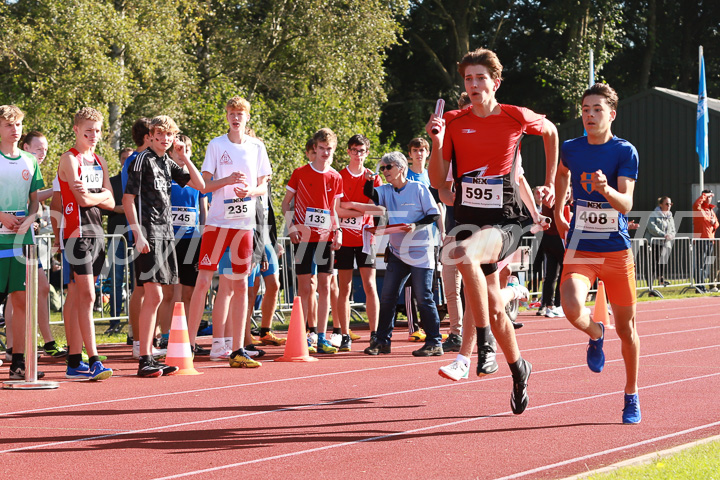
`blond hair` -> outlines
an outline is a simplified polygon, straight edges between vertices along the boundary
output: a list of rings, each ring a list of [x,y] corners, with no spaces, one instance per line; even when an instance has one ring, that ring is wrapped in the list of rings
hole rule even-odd
[[[98,122],[103,122],[103,115],[97,110],[93,108],[89,107],[84,107],[75,114],[74,119],[74,125],[79,125],[81,121],[88,120]]]
[[[250,112],[250,103],[245,99],[239,96],[235,96],[228,100],[226,107],[226,111],[232,109],[238,109],[245,112],[249,114]]]
[[[172,118],[166,115],[160,115],[155,117],[150,121],[150,125],[149,129],[151,135],[157,131],[164,132],[168,132],[172,134],[175,134],[179,132],[179,128],[175,122]]]
[[[17,106],[13,105],[2,105],[0,108],[0,118],[1,118],[9,122],[14,122],[23,120],[24,114]]]

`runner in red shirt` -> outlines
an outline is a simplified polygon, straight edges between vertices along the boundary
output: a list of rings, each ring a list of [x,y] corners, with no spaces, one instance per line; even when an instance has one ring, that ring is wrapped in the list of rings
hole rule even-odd
[[[494,96],[501,83],[502,66],[493,51],[479,49],[466,54],[459,64],[459,71],[472,104],[471,108],[447,113],[443,119],[433,114],[425,129],[434,143],[428,168],[432,186],[444,186],[450,166],[457,189],[454,206],[457,227],[448,234],[455,234],[457,242],[444,250],[443,262],[457,262],[465,287],[467,304],[475,320],[478,349],[478,375],[492,374],[498,370],[494,349],[490,342],[491,329],[507,360],[513,377],[512,412],[521,415],[528,403],[527,382],[533,366],[520,356],[512,324],[507,320],[502,299],[497,263],[515,250],[525,225],[532,222],[522,213],[518,182],[520,171],[518,158],[520,141],[525,134],[542,135],[545,144],[546,162],[545,186],[540,187],[545,202],[551,206],[554,195],[553,188],[558,155],[558,135],[555,126],[542,116],[524,108],[500,104]]]
[[[379,303],[375,275],[376,253],[373,249],[368,253],[363,253],[363,229],[374,226],[373,213],[382,215],[382,211],[363,192],[366,171],[370,171],[363,165],[369,154],[370,141],[364,135],[356,134],[349,139],[347,149],[350,160],[349,165],[340,172],[343,182],[343,195],[342,207],[348,209],[351,216],[344,217],[339,215],[340,226],[343,230],[342,245],[335,255],[335,267],[338,271],[339,295],[337,309],[342,336],[340,351],[351,351],[351,340],[349,332],[350,310],[349,299],[355,263],[360,273],[366,298],[366,307],[372,338],[377,328]],[[376,187],[382,184],[379,176],[375,176],[373,183]]]
[[[316,156],[312,162],[296,169],[291,176],[287,186],[287,191],[282,203],[282,210],[284,215],[291,210],[290,205],[294,198],[294,212],[289,230],[290,239],[294,246],[295,270],[298,282],[298,295],[302,298],[303,313],[308,323],[311,335],[317,333],[317,352],[322,353],[337,353],[337,348],[333,347],[325,337],[330,304],[330,288],[334,262],[334,251],[340,248],[342,240],[342,231],[338,225],[337,211],[346,211],[340,207],[340,200],[343,195],[342,176],[330,166],[337,143],[337,137],[329,128],[323,128],[313,136]],[[312,271],[313,264],[317,266],[317,282]],[[317,301],[315,295],[317,289],[318,295]]]

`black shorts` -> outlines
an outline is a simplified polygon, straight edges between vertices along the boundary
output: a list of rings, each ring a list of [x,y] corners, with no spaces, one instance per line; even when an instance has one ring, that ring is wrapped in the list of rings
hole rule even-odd
[[[105,246],[103,237],[74,237],[65,240],[65,255],[70,266],[70,270],[73,274],[98,276],[101,272],[105,258]]]
[[[501,233],[502,245],[498,261],[505,259],[516,250],[523,235],[523,226],[519,223],[506,223],[508,224],[491,225]],[[457,242],[465,240],[483,227],[471,224],[462,224],[455,227],[448,235],[455,236]],[[489,276],[498,270],[497,262],[489,264],[482,264],[481,268],[485,276]]]
[[[193,238],[182,238],[176,241],[175,249],[178,265],[179,282],[181,285],[195,287],[197,278],[199,262],[201,237]]]
[[[296,275],[313,274],[313,264],[317,269],[317,273],[332,273],[334,266],[334,253],[331,247],[332,242],[328,241],[326,242],[311,242],[294,244],[294,255],[295,271]]]
[[[142,286],[146,283],[156,283],[164,285],[178,284],[178,268],[174,245],[174,240],[167,240],[149,239],[150,253],[138,254],[134,261],[136,282],[136,286]]]
[[[376,257],[375,253],[367,254],[362,251],[363,247],[349,247],[343,246],[335,252],[335,268],[339,270],[353,270],[356,262],[358,268],[376,268]]]

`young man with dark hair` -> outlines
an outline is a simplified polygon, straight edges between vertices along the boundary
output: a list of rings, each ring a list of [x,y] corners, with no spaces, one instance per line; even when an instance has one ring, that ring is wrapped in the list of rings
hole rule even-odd
[[[339,216],[340,226],[343,230],[342,245],[335,254],[335,267],[338,271],[338,298],[337,311],[332,313],[339,317],[342,338],[339,347],[339,351],[350,351],[352,342],[349,329],[350,315],[349,299],[352,283],[353,272],[356,264],[361,277],[366,298],[366,312],[368,317],[372,339],[376,333],[378,321],[379,301],[375,276],[375,252],[363,253],[363,229],[374,226],[373,214],[382,214],[382,210],[377,208],[372,201],[363,192],[366,172],[371,171],[363,165],[369,154],[370,141],[364,135],[358,134],[351,137],[347,143],[347,150],[350,160],[348,166],[340,171],[343,187],[343,200],[340,205],[349,211]],[[379,176],[375,176],[372,184],[377,187],[382,184]]]
[[[479,49],[466,54],[459,64],[458,69],[472,105],[466,109],[448,112],[441,118],[433,114],[425,129],[433,142],[429,166],[430,179],[434,187],[444,186],[450,170],[457,189],[454,210],[457,227],[448,233],[456,236],[456,242],[444,248],[443,263],[456,261],[464,282],[466,303],[474,318],[477,332],[478,358],[477,375],[493,374],[499,369],[490,336],[491,329],[509,364],[513,380],[511,407],[514,414],[521,414],[528,405],[527,383],[532,367],[520,354],[512,324],[508,321],[501,292],[500,277],[497,262],[503,260],[516,249],[525,225],[529,220],[522,212],[520,203],[519,160],[519,142],[525,134],[542,135],[545,144],[546,162],[545,185],[541,188],[547,202],[552,203],[554,178],[557,162],[558,137],[556,127],[543,116],[522,107],[500,104],[495,96],[502,80],[502,66],[494,51]]]
[[[637,383],[639,366],[639,339],[635,325],[636,309],[635,268],[628,228],[627,214],[632,210],[634,186],[638,175],[638,155],[634,145],[613,135],[610,128],[617,115],[618,97],[614,90],[605,84],[596,84],[585,91],[581,100],[583,125],[588,135],[563,142],[555,186],[555,199],[564,199],[571,184],[575,200],[573,217],[569,225],[563,214],[564,201],[557,201],[555,207],[555,218],[559,235],[566,240],[567,250],[565,256],[560,288],[562,308],[570,323],[590,337],[586,356],[589,369],[598,373],[603,370],[605,359],[603,348],[605,330],[602,323],[594,322],[585,308],[586,295],[597,278],[604,281],[612,308],[625,366],[626,378],[622,421],[628,425],[641,422]]]
[[[181,186],[189,185],[201,191],[206,187],[197,169],[188,157],[183,143],[177,139],[178,127],[171,117],[162,115],[152,119],[150,126],[150,146],[135,157],[129,169],[128,181],[123,198],[123,206],[134,237],[137,256],[134,263],[136,284],[145,288],[139,315],[139,329],[133,333],[140,341],[140,355],[137,375],[141,377],[156,377],[175,373],[178,368],[156,362],[152,356],[152,345],[158,309],[163,297],[162,285],[178,284],[178,269],[174,246],[171,210],[171,186],[173,180]],[[167,153],[170,148],[175,148],[180,165],[173,161]]]

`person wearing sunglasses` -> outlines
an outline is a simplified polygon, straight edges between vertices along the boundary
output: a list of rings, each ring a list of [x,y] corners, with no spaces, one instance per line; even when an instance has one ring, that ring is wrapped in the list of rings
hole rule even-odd
[[[376,339],[363,352],[369,355],[387,354],[391,352],[391,339],[400,291],[408,277],[412,277],[412,290],[418,305],[421,322],[426,334],[424,345],[419,349],[412,352],[414,356],[443,356],[439,327],[440,321],[432,291],[432,283],[435,266],[435,259],[431,226],[440,217],[440,211],[427,186],[421,183],[407,179],[408,162],[401,152],[392,152],[383,156],[378,170],[387,183],[374,188],[372,172],[366,172],[364,192],[374,203],[387,209],[389,223],[395,226],[394,233],[390,233],[388,246],[385,252],[386,269],[380,300],[379,319]],[[375,234],[382,234],[381,228]]]

